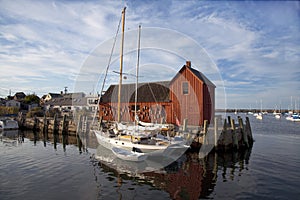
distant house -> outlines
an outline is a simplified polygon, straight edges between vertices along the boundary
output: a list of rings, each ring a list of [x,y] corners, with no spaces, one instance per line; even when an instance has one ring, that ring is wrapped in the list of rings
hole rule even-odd
[[[21,104],[19,101],[14,100],[10,100],[6,102],[6,107],[16,107],[20,108]]]
[[[200,72],[191,67],[191,62],[188,60],[171,81],[167,81],[143,83],[138,83],[137,113],[140,120],[147,122],[159,122],[166,121],[167,123],[178,124],[176,125],[182,124],[184,119],[188,119],[188,125],[203,125],[205,119],[206,120],[211,121],[215,113],[215,85],[206,77]],[[118,94],[118,85],[111,85],[102,97],[99,106],[99,115],[105,120],[117,120]],[[121,121],[133,121],[135,117],[135,84],[123,84],[121,88]]]
[[[18,92],[14,95],[13,99],[17,101],[23,101],[26,96],[23,92]]]
[[[97,95],[87,95],[86,98],[87,105],[89,110],[94,111],[97,109],[98,105],[99,96]]]
[[[3,98],[0,98],[0,106],[6,106],[6,104],[7,100]]]
[[[58,96],[52,95],[50,100],[45,101],[44,105],[45,109],[45,110],[54,109],[54,108],[59,110],[62,111],[72,111],[76,109],[89,108],[89,106],[87,102],[87,98],[86,98],[84,93],[80,92],[78,93],[73,93],[63,94]]]
[[[46,102],[52,99],[59,98],[63,97],[62,96],[62,94],[58,93],[49,93],[44,97],[43,95],[44,99],[43,97],[44,102]]]
[[[43,95],[40,99],[40,105],[43,106],[45,102],[45,99],[47,95]]]

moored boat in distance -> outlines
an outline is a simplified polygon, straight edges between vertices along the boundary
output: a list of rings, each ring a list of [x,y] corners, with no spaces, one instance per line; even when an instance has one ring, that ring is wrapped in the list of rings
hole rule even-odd
[[[260,113],[258,115],[257,113],[256,119],[262,120],[263,119],[263,115],[264,114]]]
[[[295,113],[291,115],[290,115],[287,117],[286,118],[287,120],[295,122],[300,122],[300,114]]]
[[[5,118],[7,119],[1,119],[0,122],[0,130],[12,130],[19,129],[18,122],[16,120]]]

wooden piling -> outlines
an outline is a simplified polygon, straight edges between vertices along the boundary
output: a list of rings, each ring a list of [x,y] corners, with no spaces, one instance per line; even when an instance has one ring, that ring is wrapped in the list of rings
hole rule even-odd
[[[242,140],[244,145],[248,148],[249,148],[249,145],[248,141],[247,132],[245,130],[242,118],[240,117],[238,118],[239,122],[240,132],[241,132],[243,140]]]
[[[245,127],[246,125],[246,130],[247,136],[249,140],[249,145],[252,145],[254,140],[253,141],[253,137],[250,123],[249,118],[250,117],[246,117],[246,123]]]
[[[234,149],[238,149],[239,148],[238,143],[238,139],[236,131],[235,122],[234,124],[234,119],[231,119],[230,123],[231,121],[231,129],[232,135],[233,147]]]
[[[38,128],[38,121],[35,115],[33,122],[33,129],[35,132]]]
[[[46,115],[44,115],[43,124],[43,133],[47,133],[48,132],[48,128],[49,122],[47,119]]]
[[[59,134],[59,127],[57,118],[57,114],[54,115],[53,126],[53,133],[54,135]]]
[[[68,124],[67,117],[66,113],[63,117],[62,128],[62,134],[65,135],[68,133]]]
[[[214,120],[214,144],[216,151],[218,147],[218,117],[215,117]]]
[[[183,132],[186,132],[187,130],[188,119],[186,117],[183,121]]]
[[[231,117],[229,116],[227,116],[228,120],[229,126],[231,126]]]
[[[203,138],[203,145],[207,143],[206,140],[208,129],[208,120],[204,120],[204,124],[203,131],[204,131]]]

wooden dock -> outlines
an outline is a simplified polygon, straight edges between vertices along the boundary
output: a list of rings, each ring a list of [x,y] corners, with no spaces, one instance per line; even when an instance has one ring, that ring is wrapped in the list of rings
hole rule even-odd
[[[228,116],[227,119],[221,119],[221,117],[215,117],[210,126],[209,125],[207,120],[204,121],[203,127],[188,126],[188,120],[185,118],[183,125],[177,129],[171,130],[167,133],[171,136],[184,133],[194,140],[191,145],[192,150],[201,152],[205,157],[211,150],[220,151],[236,151],[243,149],[251,148],[254,140],[253,139],[250,122],[248,117],[246,117],[245,122],[239,115],[236,120]],[[76,135],[76,133],[89,133],[91,121],[85,116],[78,116],[77,123],[66,115],[59,118],[56,114],[53,119],[45,116],[43,117],[26,118],[22,115],[18,115],[19,127],[23,128],[46,132],[51,132],[54,134],[60,134]]]

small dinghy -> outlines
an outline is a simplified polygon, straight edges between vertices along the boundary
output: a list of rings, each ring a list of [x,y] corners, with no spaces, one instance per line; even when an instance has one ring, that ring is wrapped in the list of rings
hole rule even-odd
[[[123,160],[130,161],[139,162],[144,161],[147,157],[147,155],[146,154],[141,152],[135,151],[135,148],[131,151],[126,150],[121,148],[113,147],[112,150],[113,153],[119,158]]]

